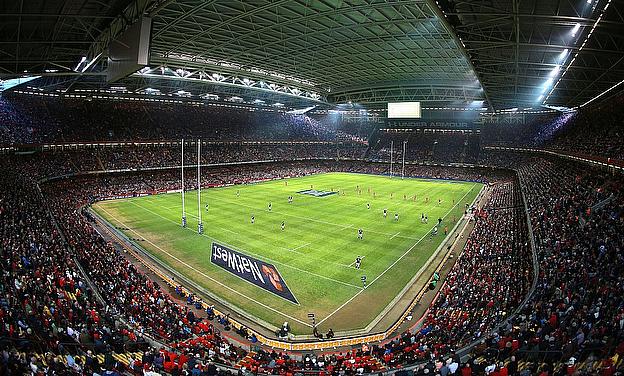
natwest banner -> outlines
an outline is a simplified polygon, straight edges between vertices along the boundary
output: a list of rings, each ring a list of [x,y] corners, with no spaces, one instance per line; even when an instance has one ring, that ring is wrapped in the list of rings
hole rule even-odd
[[[245,280],[296,304],[298,304],[298,302],[293,294],[289,289],[274,265],[265,262],[238,252],[228,247],[212,242],[211,262],[217,265],[231,273]]]

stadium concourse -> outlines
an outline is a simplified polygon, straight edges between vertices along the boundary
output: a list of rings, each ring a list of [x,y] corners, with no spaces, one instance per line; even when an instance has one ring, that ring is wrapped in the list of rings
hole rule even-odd
[[[149,278],[143,268],[96,232],[84,207],[102,197],[166,190],[179,186],[178,170],[149,168],[174,166],[178,157],[178,146],[169,145],[62,148],[3,156],[0,207],[2,238],[2,370],[9,373],[131,373],[209,374],[245,372],[288,374],[307,371],[341,374],[375,372],[415,365],[414,374],[595,374],[613,375],[624,351],[622,298],[624,291],[622,250],[624,246],[624,200],[621,176],[580,162],[546,154],[481,149],[476,162],[489,168],[408,165],[405,175],[490,182],[491,187],[485,207],[474,216],[475,225],[463,252],[448,275],[419,327],[388,341],[334,351],[294,355],[253,346],[256,340],[251,330],[232,330],[227,318],[195,309],[193,297],[182,296]],[[268,163],[215,167],[202,178],[202,185],[258,180],[331,171],[346,171],[379,174],[388,173],[388,163],[375,163],[384,156],[364,157],[371,152],[366,145],[358,142],[317,144],[315,138],[301,145],[269,142],[252,145],[217,143],[206,150],[202,162],[208,164],[273,159]],[[566,152],[590,115],[579,113],[553,134],[546,145]],[[532,289],[533,264],[523,196],[526,202],[536,246],[537,284]],[[11,120],[12,138],[25,134],[12,131],[21,127],[33,134],[41,132],[43,125]],[[602,138],[585,137],[580,152],[589,155],[600,148]],[[612,136],[609,154],[599,153],[595,156],[621,156],[622,140]],[[90,175],[83,172],[130,168],[137,165],[146,170]],[[54,124],[46,124],[48,135],[58,134]],[[420,162],[419,154],[406,154],[409,161]],[[604,135],[597,120],[591,130]],[[23,145],[33,139],[7,139]],[[269,141],[271,129],[257,140]],[[468,355],[457,351],[470,344]],[[543,131],[525,139],[538,140]],[[620,132],[604,122],[610,132]],[[193,187],[192,173],[186,185]],[[184,132],[170,127],[167,132]],[[53,135],[47,142],[59,142]]]

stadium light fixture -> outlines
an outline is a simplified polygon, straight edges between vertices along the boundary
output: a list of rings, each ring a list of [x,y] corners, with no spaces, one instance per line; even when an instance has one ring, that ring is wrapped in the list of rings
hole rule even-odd
[[[299,109],[295,109],[288,111],[286,112],[290,114],[302,115],[312,110],[317,107],[315,104],[314,106],[310,106],[305,108]],[[364,110],[359,110],[362,111]]]
[[[219,96],[214,94],[207,93],[200,96],[200,97],[204,99],[211,100],[219,100],[220,98]]]
[[[570,49],[566,48],[559,54],[558,59],[559,61],[563,61],[565,59],[569,52],[569,50]]]
[[[558,65],[549,73],[548,77],[555,77],[560,71],[560,65]]]
[[[580,29],[581,26],[580,23],[576,23],[572,30],[571,31],[572,37],[576,37],[577,34]]]
[[[85,56],[83,56],[77,65],[74,69],[74,71],[78,71],[79,67],[86,61],[87,57]]]
[[[221,59],[218,60],[199,56],[175,52],[161,53],[158,55],[169,60],[179,60],[190,61],[194,63],[203,63],[206,65],[220,66],[263,75],[280,79],[292,81],[298,84],[307,85],[313,87],[317,86],[316,83],[308,80],[295,77],[255,67],[251,67],[237,63],[225,61]]]
[[[82,68],[81,72],[84,72],[92,66],[102,55],[102,53],[100,53],[96,56]]]
[[[587,43],[596,28],[602,19],[610,5],[613,0],[607,0],[605,5],[600,14],[592,26],[589,32],[586,36],[583,42],[580,46],[576,52],[573,57],[566,66],[562,73],[546,97],[546,101],[549,98],[562,80],[565,75]],[[567,55],[568,49],[565,49],[562,53],[563,58]],[[598,5],[598,1],[594,4]]]
[[[192,74],[190,71],[183,69],[179,68],[175,70],[175,74],[181,77],[188,77]]]

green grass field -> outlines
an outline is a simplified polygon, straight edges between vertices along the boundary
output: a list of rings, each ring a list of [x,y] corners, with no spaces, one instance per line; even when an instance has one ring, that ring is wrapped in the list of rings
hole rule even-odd
[[[377,316],[417,273],[444,239],[443,229],[446,225],[450,231],[462,214],[465,203],[471,203],[481,189],[481,184],[433,180],[388,178],[381,176],[341,173],[324,174],[238,186],[206,189],[201,192],[204,235],[197,234],[197,192],[186,192],[187,228],[181,227],[181,195],[177,193],[98,202],[93,209],[113,225],[119,227],[130,237],[145,239],[139,244],[168,265],[216,295],[258,318],[279,327],[284,321],[288,321],[294,333],[308,334],[312,331],[306,314],[314,312],[321,330],[333,329],[339,331],[364,328]],[[227,245],[240,252],[275,265],[300,304],[294,304],[256,286],[212,264],[210,258],[212,240]],[[319,190],[341,192],[321,198],[295,192],[311,188]],[[431,230],[439,217],[444,219],[438,236],[430,236]],[[360,271],[353,266],[357,255],[364,256]],[[361,275],[367,275],[368,287],[362,290]],[[421,223],[421,213],[428,215],[429,224]],[[363,241],[357,238],[357,228],[363,228]],[[383,219],[383,208],[388,208],[388,217]],[[294,195],[294,202],[289,204],[286,198]],[[399,222],[394,220],[394,212],[399,213]],[[254,225],[249,221],[252,214],[256,217]],[[272,212],[267,209],[268,202],[272,202]],[[279,229],[282,221],[286,224],[285,230]],[[204,209],[204,203],[209,203],[209,210]]]

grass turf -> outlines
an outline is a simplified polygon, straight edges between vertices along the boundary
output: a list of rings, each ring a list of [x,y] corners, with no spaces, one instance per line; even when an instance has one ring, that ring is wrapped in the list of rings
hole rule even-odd
[[[201,205],[204,235],[197,235],[197,193],[189,192],[185,195],[188,225],[186,229],[181,227],[181,195],[177,193],[98,202],[93,209],[115,226],[121,227],[129,237],[145,239],[140,245],[167,264],[210,291],[252,315],[276,326],[288,321],[293,332],[309,334],[311,330],[307,316],[311,312],[315,313],[321,330],[332,328],[337,331],[363,328],[377,316],[416,274],[444,239],[443,227],[447,226],[450,231],[463,213],[465,203],[472,203],[482,184],[435,180],[390,178],[381,176],[343,173],[329,173],[260,183],[202,190]],[[227,245],[240,252],[275,265],[300,304],[294,304],[251,284],[211,263],[210,254],[212,240]],[[317,190],[341,192],[321,198],[297,193],[312,187]],[[444,218],[438,236],[429,235],[438,218]],[[364,256],[360,271],[353,267],[356,256]],[[362,290],[361,275],[367,275],[368,287]],[[358,227],[363,229],[364,240],[357,239]],[[422,212],[429,217],[428,225],[421,222]],[[383,208],[388,208],[388,216],[384,219],[382,213]],[[289,204],[286,198],[294,195],[294,202]],[[399,221],[394,221],[394,213],[399,213]],[[272,202],[272,212],[267,209],[268,202]],[[256,217],[253,225],[250,220],[252,213]],[[286,226],[282,232],[280,225],[283,220]]]

